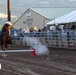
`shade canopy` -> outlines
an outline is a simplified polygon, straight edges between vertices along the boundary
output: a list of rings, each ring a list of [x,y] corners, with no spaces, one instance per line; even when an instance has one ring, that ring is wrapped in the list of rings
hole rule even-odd
[[[47,23],[47,25],[56,24],[62,24],[67,23],[76,22],[76,11],[72,11],[72,12],[66,14],[58,18]]]

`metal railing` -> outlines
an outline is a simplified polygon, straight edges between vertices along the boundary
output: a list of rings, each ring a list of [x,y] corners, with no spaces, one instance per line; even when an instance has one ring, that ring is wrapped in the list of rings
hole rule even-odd
[[[38,39],[42,44],[44,44],[49,47],[56,47],[69,48],[75,48],[76,46],[76,31],[72,31],[68,30],[70,31],[54,31],[44,32],[40,32],[26,33],[25,32],[24,37],[20,37],[19,36],[15,36],[15,38],[13,35],[13,40],[14,44],[22,44],[22,40],[25,36],[26,37],[34,37]],[[20,41],[21,43],[19,43]]]

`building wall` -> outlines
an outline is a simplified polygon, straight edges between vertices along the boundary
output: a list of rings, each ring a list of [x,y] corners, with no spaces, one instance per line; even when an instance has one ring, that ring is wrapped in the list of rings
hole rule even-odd
[[[29,9],[15,22],[14,27],[14,28],[18,29],[23,28],[21,29],[26,29],[28,27],[33,27],[34,29],[35,25],[38,29],[41,28],[42,29],[45,25],[46,27],[46,24],[49,20],[45,17],[38,13],[30,9]]]

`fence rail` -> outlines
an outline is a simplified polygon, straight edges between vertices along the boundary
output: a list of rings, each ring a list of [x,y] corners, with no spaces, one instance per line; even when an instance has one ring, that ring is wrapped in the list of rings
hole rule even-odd
[[[23,37],[15,36],[11,37],[13,38],[13,43],[16,44],[22,44],[22,41],[24,37],[27,37],[34,37],[38,39],[42,44],[44,44],[49,47],[56,47],[69,48],[76,48],[76,31],[51,31],[49,32],[41,32],[27,33],[24,35],[25,36]]]

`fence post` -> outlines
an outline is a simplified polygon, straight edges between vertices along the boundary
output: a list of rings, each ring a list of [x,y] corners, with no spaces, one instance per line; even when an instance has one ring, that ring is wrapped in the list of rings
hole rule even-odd
[[[63,46],[62,41],[62,31],[60,29],[60,36],[61,44],[61,48]]]
[[[75,33],[74,32],[76,31],[73,31],[73,36],[74,44],[74,48],[76,46],[75,39]]]
[[[67,37],[68,47],[69,47],[70,36],[68,31],[67,33]]]
[[[56,35],[55,33],[56,37],[56,45],[58,48],[58,31],[56,29]]]

